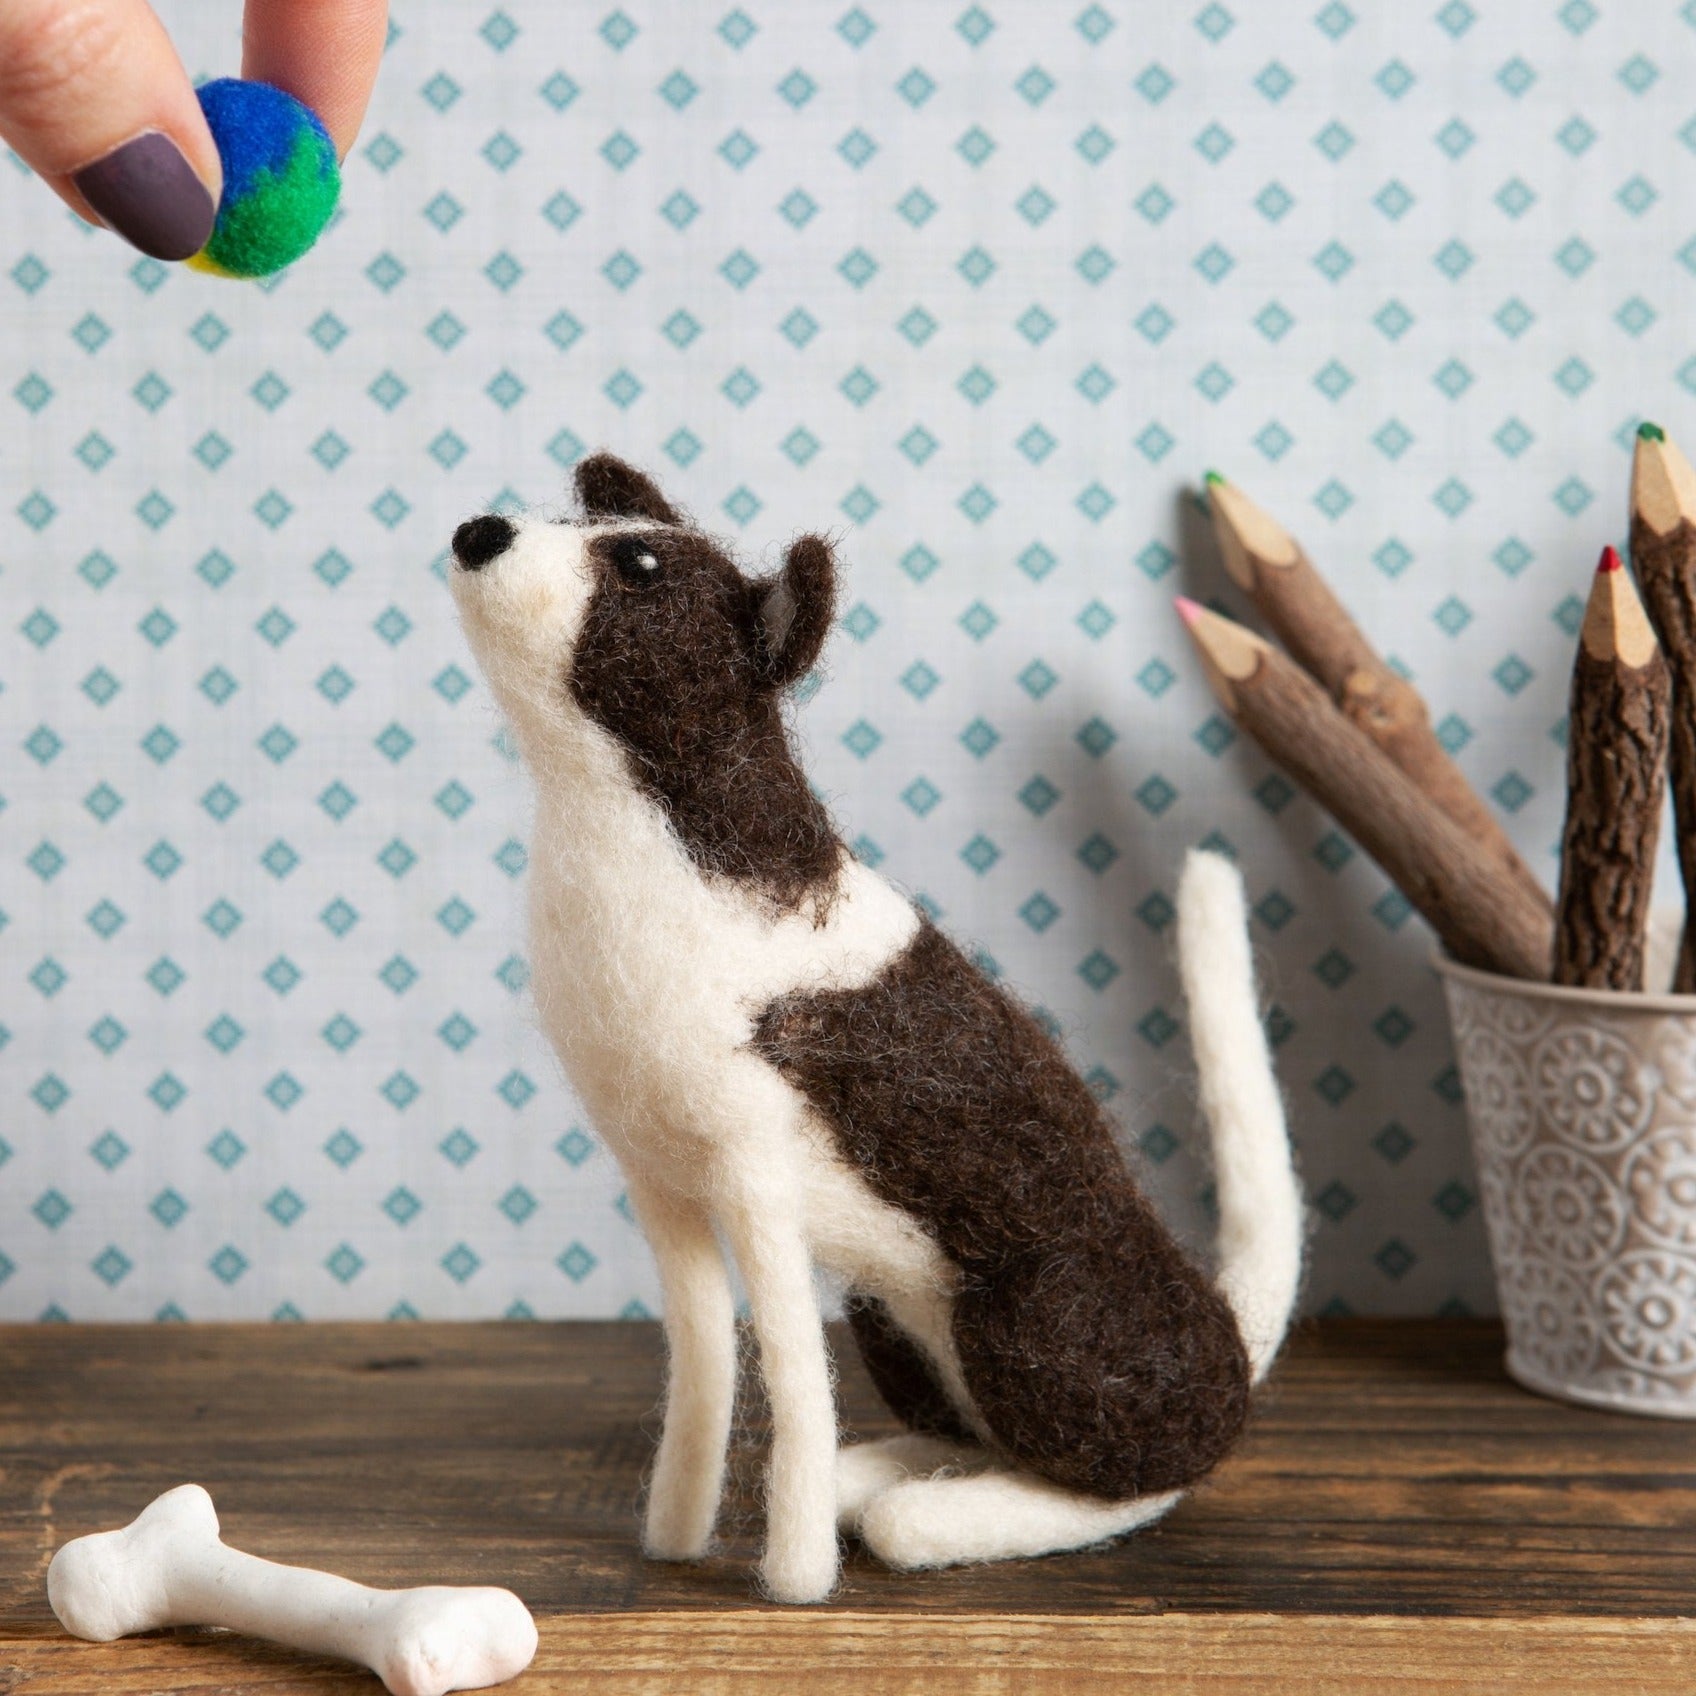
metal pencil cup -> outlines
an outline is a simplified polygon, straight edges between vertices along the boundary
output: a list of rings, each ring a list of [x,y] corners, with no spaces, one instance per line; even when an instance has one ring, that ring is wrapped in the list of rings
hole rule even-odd
[[[1567,989],[1500,977],[1439,959],[1464,1089],[1484,1212],[1508,1342],[1506,1369],[1523,1386],[1542,1394],[1621,1411],[1696,1420],[1696,997]]]

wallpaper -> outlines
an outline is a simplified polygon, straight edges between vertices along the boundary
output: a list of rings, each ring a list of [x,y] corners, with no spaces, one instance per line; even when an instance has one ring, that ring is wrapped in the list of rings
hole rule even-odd
[[[491,507],[563,500],[572,462],[599,445],[637,460],[756,567],[802,527],[828,528],[847,566],[838,632],[795,712],[812,775],[860,853],[919,896],[1059,1029],[1171,1219],[1205,1248],[1209,1176],[1171,951],[1172,890],[1187,845],[1226,844],[1246,873],[1276,1055],[1312,1208],[1311,1310],[1488,1311],[1494,1302],[1456,1074],[1425,928],[1363,855],[1220,719],[1170,605],[1182,590],[1236,609],[1197,499],[1216,466],[1296,530],[1372,636],[1425,690],[1447,743],[1540,872],[1554,874],[1571,638],[1599,545],[1622,539],[1631,432],[1645,416],[1696,439],[1696,354],[1691,345],[1694,6],[1541,0],[1161,4],[485,3],[403,3],[337,222],[316,251],[266,287],[141,261],[0,162],[0,1316],[57,1318],[617,1315],[651,1310],[656,1283],[615,1170],[535,1031],[524,957],[526,784],[456,627],[441,575],[452,527]],[[233,7],[162,7],[196,77],[239,63]]]

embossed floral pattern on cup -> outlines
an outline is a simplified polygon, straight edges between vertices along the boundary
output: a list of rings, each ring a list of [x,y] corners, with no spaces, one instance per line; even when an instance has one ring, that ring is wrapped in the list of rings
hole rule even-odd
[[[1654,1134],[1635,1148],[1625,1168],[1625,1182],[1634,1215],[1644,1232],[1658,1242],[1682,1251],[1696,1252],[1696,1123],[1675,1125]]]
[[[1541,1392],[1630,1411],[1696,1418],[1696,997],[1638,996],[1574,991],[1508,980],[1440,961],[1465,1093],[1479,1183],[1508,1340],[1508,1370]]]
[[[1663,1374],[1686,1373],[1696,1367],[1696,1268],[1684,1257],[1670,1251],[1641,1251],[1625,1256],[1601,1275],[1596,1284],[1611,1345],[1632,1365],[1643,1371]]]
[[[1532,1061],[1537,1089],[1537,1106],[1541,1121],[1566,1140],[1586,1150],[1609,1150],[1627,1143],[1646,1126],[1651,1100],[1638,1053],[1618,1034],[1598,1022],[1579,1025],[1558,1025],[1537,1042]]]
[[[1626,1206],[1611,1175],[1593,1160],[1563,1147],[1540,1147],[1532,1150],[1520,1165],[1517,1184],[1509,1193],[1509,1208],[1538,1253],[1572,1267],[1598,1266],[1617,1249],[1625,1229]]]
[[[1491,1137],[1499,1153],[1510,1157],[1522,1151],[1531,1142],[1536,1126],[1535,1104],[1521,1049],[1508,1035],[1480,1024],[1468,1032],[1462,1042],[1462,1064],[1469,1092],[1475,1093],[1480,1103],[1479,1124],[1482,1131]]]
[[[1512,1267],[1502,1289],[1505,1297],[1510,1293],[1519,1324],[1512,1337],[1512,1347],[1523,1347],[1555,1377],[1561,1380],[1584,1373],[1595,1359],[1598,1331],[1582,1282],[1560,1267],[1527,1256]]]

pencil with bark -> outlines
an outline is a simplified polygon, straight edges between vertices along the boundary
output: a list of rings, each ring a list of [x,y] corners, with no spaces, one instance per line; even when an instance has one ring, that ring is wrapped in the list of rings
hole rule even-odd
[[[1439,741],[1420,692],[1382,659],[1296,541],[1286,530],[1218,472],[1209,471],[1205,478],[1215,532],[1228,573],[1247,594],[1291,655],[1323,685],[1342,712],[1502,866],[1530,900],[1552,911],[1548,893]]]
[[[1696,473],[1659,425],[1644,423],[1638,429],[1631,489],[1630,548],[1633,570],[1671,673],[1674,697],[1670,747],[1670,774],[1678,855],[1686,899],[1686,915],[1672,987],[1682,993],[1696,992]]]
[[[1614,548],[1604,548],[1582,624],[1572,679],[1568,728],[1568,790],[1551,976],[1556,984],[1596,989],[1641,991],[1655,854],[1664,795],[1671,685],[1667,664],[1640,599]]]
[[[1433,927],[1454,960],[1496,973],[1534,980],[1548,979],[1553,924],[1549,906],[1456,822],[1356,724],[1350,721],[1303,668],[1256,634],[1182,596],[1176,603],[1223,708],[1281,768],[1310,792],[1365,848]]]

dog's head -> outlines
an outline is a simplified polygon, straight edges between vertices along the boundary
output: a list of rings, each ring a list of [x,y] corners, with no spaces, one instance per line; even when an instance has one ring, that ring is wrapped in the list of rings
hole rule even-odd
[[[489,515],[471,519],[454,531],[451,585],[468,638],[504,710],[531,732],[585,715],[639,754],[658,757],[696,739],[710,716],[741,724],[804,674],[817,658],[831,622],[836,587],[830,545],[810,534],[793,542],[776,576],[750,580],[716,542],[687,522],[646,475],[609,454],[582,460],[574,477],[583,516],[567,522]]]
[[[795,539],[776,575],[750,579],[716,541],[686,521],[646,475],[611,455],[598,454],[579,463],[574,478],[583,516],[565,522],[487,514],[464,522],[454,533],[451,585],[468,639],[532,766],[570,765],[572,750],[607,733],[623,747],[642,786],[658,800],[701,863],[736,874],[738,855],[751,856],[749,806],[773,807],[782,788],[796,807],[805,785],[788,754],[779,708],[781,694],[814,665],[835,610],[835,567],[828,542],[812,534]]]

